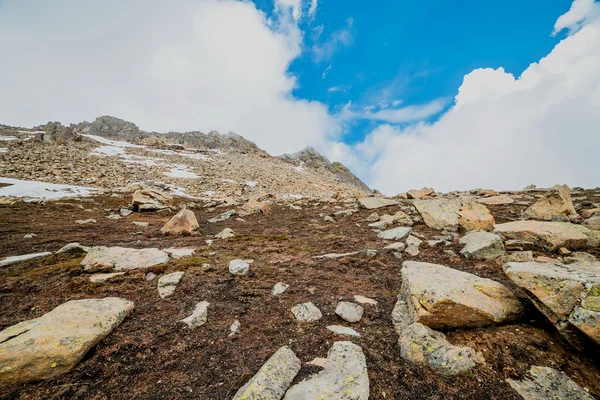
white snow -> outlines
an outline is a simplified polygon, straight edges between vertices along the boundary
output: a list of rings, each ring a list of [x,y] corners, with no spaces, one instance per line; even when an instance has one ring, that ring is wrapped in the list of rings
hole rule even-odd
[[[13,136],[0,136],[0,141],[13,141],[18,140],[18,138]]]
[[[297,166],[293,168],[296,171],[301,173],[305,173],[305,169],[300,165],[301,166]]]
[[[113,146],[102,146],[95,149],[91,152],[91,154],[101,156],[112,156],[121,155],[125,154],[125,148]]]
[[[14,256],[3,258],[0,262],[0,267],[6,266],[18,262],[33,259],[48,256],[53,254],[50,252],[44,252],[42,253],[37,253],[18,256]]]
[[[236,181],[229,179],[221,179],[221,182],[228,183],[237,183]]]
[[[297,194],[285,194],[284,193],[283,198],[287,199],[289,198],[298,199],[302,199],[304,196]]]
[[[100,143],[112,146],[126,148],[124,147],[139,148],[144,148],[147,146],[142,145],[138,145],[123,141],[119,141],[107,139],[100,136],[85,134],[80,135],[94,140]]]
[[[246,181],[245,184],[250,187],[255,187],[258,183],[259,182],[251,181]]]
[[[6,148],[0,148],[0,153],[4,153],[8,151],[8,149]]]
[[[62,184],[56,184],[33,181],[29,181],[0,177],[0,183],[8,184],[12,186],[0,187],[0,197],[4,196],[23,197],[42,199],[57,199],[67,197],[87,196],[98,190],[92,188]]]
[[[179,164],[174,167],[168,172],[163,173],[163,175],[168,176],[174,178],[183,178],[196,179],[201,177],[189,170],[188,166],[181,164]]]
[[[185,151],[164,150],[160,149],[152,149],[151,152],[167,155],[172,155],[185,157],[198,160],[207,161],[211,159],[201,154]]]

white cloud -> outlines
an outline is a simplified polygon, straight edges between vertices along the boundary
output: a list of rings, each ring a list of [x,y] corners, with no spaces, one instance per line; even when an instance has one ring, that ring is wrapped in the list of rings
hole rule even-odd
[[[348,47],[353,44],[354,38],[352,30],[354,22],[353,18],[348,18],[344,27],[331,33],[323,43],[315,43],[312,48],[313,53],[313,57],[316,62],[329,61],[337,51],[345,47]],[[319,36],[321,35],[322,29],[320,30]]]
[[[337,123],[322,103],[294,98],[291,93],[297,85],[296,78],[288,73],[289,64],[300,54],[303,35],[297,25],[300,1],[278,0],[276,17],[269,19],[250,2],[229,0],[182,0],[175,2],[156,0],[121,1],[117,0],[88,1],[72,0],[6,0],[0,3],[0,52],[4,61],[0,63],[0,123],[31,126],[55,119],[67,123],[93,119],[97,116],[109,114],[135,122],[143,129],[161,131],[218,130],[222,132],[236,131],[272,153],[293,152],[308,145],[317,146],[339,130]]]
[[[329,65],[322,73],[322,79],[325,79],[329,71],[332,67],[332,65]]]
[[[311,0],[310,6],[308,11],[308,15],[311,19],[315,17],[316,12],[318,4],[318,0]]]
[[[519,189],[531,183],[544,187],[564,182],[572,186],[597,187],[600,183],[598,172],[600,148],[600,67],[600,20],[592,13],[560,18],[558,26],[570,27],[576,21],[586,21],[580,29],[559,43],[547,56],[532,64],[517,78],[501,69],[478,69],[466,75],[455,99],[455,105],[432,124],[418,123],[403,128],[383,124],[369,134],[363,142],[353,146],[341,145],[330,146],[329,157],[337,156],[352,169],[357,171],[371,186],[389,194],[409,189],[430,186],[443,191],[481,187],[491,187],[497,189]]]
[[[600,4],[594,0],[574,0],[569,11],[560,17],[556,22],[552,35],[554,36],[564,29],[568,29],[570,34],[574,33],[587,23],[597,18],[600,14]]]
[[[347,104],[338,115],[338,119],[342,121],[348,121],[360,119],[364,119],[383,122],[393,124],[398,124],[418,121],[426,119],[440,113],[445,108],[448,103],[447,99],[441,98],[422,105],[413,105],[397,108],[389,108],[388,102],[381,102],[379,105],[380,111],[373,112],[377,107],[373,105],[364,106],[362,110],[356,109],[353,104]]]
[[[344,90],[340,87],[338,86],[335,86],[328,88],[328,92],[339,92]]]

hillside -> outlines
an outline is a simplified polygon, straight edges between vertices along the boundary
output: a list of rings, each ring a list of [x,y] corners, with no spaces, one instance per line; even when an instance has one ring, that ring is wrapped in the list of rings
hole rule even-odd
[[[360,399],[600,399],[600,189],[531,186],[514,193],[480,189],[465,192],[437,193],[432,189],[411,190],[391,198],[373,195],[341,165],[332,163],[311,148],[275,159],[238,135],[148,134],[125,122],[100,120],[99,125],[81,124],[67,128],[57,123],[31,129],[1,127],[0,160],[0,399]]]

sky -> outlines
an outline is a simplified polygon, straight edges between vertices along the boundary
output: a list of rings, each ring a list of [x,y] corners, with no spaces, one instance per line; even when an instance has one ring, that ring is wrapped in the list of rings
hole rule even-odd
[[[0,0],[0,124],[30,127],[52,120],[71,124],[106,114],[129,120],[148,131],[234,131],[275,155],[295,152],[312,145],[333,161],[341,161],[370,186],[388,195],[426,186],[442,191],[478,188],[518,189],[532,183],[546,188],[557,183],[589,187],[600,187],[600,3],[593,0],[477,1],[450,2],[441,0],[415,1],[379,0],[376,5],[356,0],[128,0]]]

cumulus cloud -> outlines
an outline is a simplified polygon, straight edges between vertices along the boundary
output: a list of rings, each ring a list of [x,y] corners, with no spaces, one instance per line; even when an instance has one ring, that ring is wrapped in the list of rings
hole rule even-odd
[[[404,127],[388,124],[381,125],[371,132],[363,142],[350,146],[339,143],[330,147],[329,156],[345,162],[373,187],[389,194],[429,185],[443,191],[481,187],[492,187],[496,189],[519,189],[531,183],[544,187],[562,183],[578,186],[595,187],[600,184],[598,172],[600,148],[600,67],[600,22],[593,8],[588,8],[589,13],[571,14],[581,0],[576,0],[570,11],[558,20],[557,27],[571,29],[582,21],[583,25],[562,41],[545,57],[529,66],[518,78],[502,69],[478,69],[466,75],[455,99],[455,104],[435,122],[430,124],[421,122]]]
[[[448,105],[448,99],[440,98],[425,104],[419,105],[412,105],[396,108],[389,108],[389,104],[385,101],[379,102],[379,111],[374,111],[377,107],[373,105],[369,105],[359,109],[351,103],[347,104],[339,114],[338,119],[342,121],[348,121],[360,119],[376,121],[394,124],[398,124],[418,121],[426,119],[440,113]],[[335,87],[328,90],[333,91],[332,89],[339,90]]]
[[[67,123],[93,119],[99,115],[112,115],[135,122],[143,129],[159,131],[218,130],[222,132],[234,131],[254,141],[271,153],[293,152],[308,145],[318,146],[339,130],[337,123],[322,103],[295,98],[291,93],[297,85],[296,78],[288,73],[289,64],[300,55],[303,34],[297,23],[305,6],[300,0],[277,0],[275,15],[268,18],[250,2],[229,0],[182,0],[174,2],[159,0],[113,0],[91,1],[69,0],[4,0],[0,5],[0,50],[3,60],[0,65],[0,123],[31,127],[54,119]]]
[[[577,31],[588,22],[592,21],[600,16],[600,4],[594,0],[574,0],[569,11],[557,19],[552,35],[554,36],[566,28],[571,34]]]

